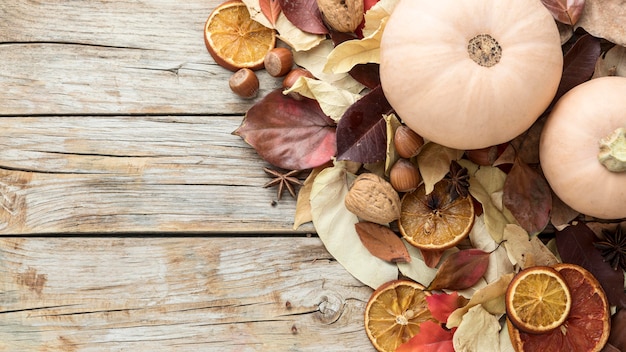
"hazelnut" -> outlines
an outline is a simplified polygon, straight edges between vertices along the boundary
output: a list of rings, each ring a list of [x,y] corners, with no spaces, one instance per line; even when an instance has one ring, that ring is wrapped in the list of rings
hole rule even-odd
[[[389,174],[390,182],[394,189],[399,192],[409,192],[415,190],[421,182],[421,178],[418,167],[413,163],[407,159],[401,158],[392,167]]]
[[[283,80],[283,87],[284,89],[288,89],[292,87],[299,77],[303,76],[311,78],[315,78],[314,77],[311,72],[305,69],[301,68],[294,68],[287,74]]]
[[[394,146],[399,156],[403,158],[410,158],[418,154],[420,148],[424,145],[424,139],[406,125],[402,125],[396,129],[394,137]]]
[[[253,98],[257,95],[259,88],[259,82],[258,78],[254,72],[250,69],[246,68],[242,68],[234,73],[229,80],[229,84],[230,88],[234,93],[243,98]]]
[[[494,164],[497,159],[504,150],[503,145],[497,145],[479,149],[466,150],[465,154],[468,159],[478,165],[485,166],[490,166]]]
[[[264,66],[266,70],[271,76],[276,77],[281,77],[287,74],[291,69],[293,65],[293,55],[290,49],[282,47],[278,47],[269,51],[266,55],[264,59]]]

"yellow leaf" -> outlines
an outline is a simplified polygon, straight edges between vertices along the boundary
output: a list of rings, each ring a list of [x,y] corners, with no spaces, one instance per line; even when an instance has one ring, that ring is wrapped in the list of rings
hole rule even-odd
[[[452,149],[433,142],[427,142],[422,148],[417,157],[417,162],[425,187],[427,194],[431,193],[435,184],[444,178],[449,171],[451,161],[460,159],[463,154],[463,150]]]
[[[346,110],[362,96],[345,90],[340,89],[327,82],[306,77],[299,77],[292,87],[282,92],[288,94],[295,91],[305,97],[317,100],[323,112],[337,122],[341,118]]]
[[[358,217],[346,209],[344,202],[348,190],[349,178],[355,177],[347,171],[350,165],[344,162],[335,162],[335,166],[324,169],[314,180],[310,196],[311,210],[314,226],[319,236],[329,253],[350,273],[358,280],[372,288],[376,288],[386,282],[396,279],[398,275],[398,269],[395,264],[389,263],[372,255],[362,243],[355,229],[355,225],[358,221]]]
[[[380,0],[366,12],[364,18],[365,22],[364,27],[362,31],[364,37],[369,37],[373,35],[375,31],[379,29],[383,21],[386,21],[393,11],[399,0]]]
[[[380,28],[370,36],[360,39],[348,40],[336,46],[329,55],[328,60],[324,68],[324,72],[343,73],[350,71],[356,64],[375,63],[380,63],[380,42],[386,21],[386,19],[381,22]]]
[[[310,200],[310,195],[314,179],[326,166],[319,166],[321,167],[314,168],[306,179],[303,183],[303,185],[298,192],[298,196],[296,204],[296,208],[295,212],[293,229],[296,230],[300,226],[305,223],[312,221],[311,209]]]
[[[385,163],[385,175],[388,176],[391,168],[398,159],[399,157],[395,149],[394,144],[394,139],[396,130],[401,124],[401,123],[393,112],[392,114],[386,115],[383,116],[386,122],[386,129],[387,145]]]

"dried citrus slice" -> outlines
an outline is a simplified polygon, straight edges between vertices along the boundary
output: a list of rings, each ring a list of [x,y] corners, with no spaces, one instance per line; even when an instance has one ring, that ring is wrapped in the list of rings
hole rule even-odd
[[[558,328],[550,332],[542,334],[530,334],[519,330],[507,318],[507,325],[511,341],[517,352],[555,352],[559,351],[580,352],[600,351],[606,345],[610,332],[610,318],[609,305],[605,293],[596,278],[589,272],[580,266],[572,264],[558,264],[553,267],[562,275],[570,289],[572,300],[571,310],[565,322]]]
[[[206,21],[204,32],[205,45],[216,63],[230,70],[235,71],[241,68],[259,69],[263,67],[264,58],[267,52],[275,47],[276,39],[275,31],[262,25],[251,18],[246,5],[241,0],[231,0],[223,3],[213,10]]]
[[[469,234],[474,222],[474,207],[470,196],[452,198],[447,186],[447,180],[436,183],[432,192],[426,195],[424,183],[414,191],[404,195],[401,205],[401,215],[399,221],[399,228],[404,238],[415,247],[426,250],[443,250],[455,246]]]
[[[367,335],[375,348],[379,351],[395,351],[398,346],[406,342],[419,332],[421,323],[425,321],[436,321],[429,311],[425,297],[429,294],[421,284],[409,280],[395,280],[384,284],[374,291],[366,305],[365,314],[365,328]]]
[[[530,333],[545,333],[555,329],[565,322],[571,309],[571,296],[569,288],[563,277],[553,267],[543,266],[535,266],[520,271],[513,279],[509,285],[506,294],[506,304],[507,316],[518,329]]]

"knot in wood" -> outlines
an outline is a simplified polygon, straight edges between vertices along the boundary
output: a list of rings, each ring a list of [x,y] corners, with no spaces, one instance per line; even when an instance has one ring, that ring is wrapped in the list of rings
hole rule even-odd
[[[341,316],[344,310],[345,306],[345,301],[338,293],[331,292],[321,296],[318,305],[318,317],[323,323],[327,324],[331,324],[337,321]]]

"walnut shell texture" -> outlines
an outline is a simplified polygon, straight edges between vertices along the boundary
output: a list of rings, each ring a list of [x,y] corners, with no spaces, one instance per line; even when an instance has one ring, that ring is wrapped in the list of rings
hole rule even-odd
[[[363,0],[317,0],[318,7],[327,25],[336,31],[349,33],[354,32],[363,20],[364,12],[364,4]]]
[[[394,189],[390,183],[383,178],[373,173],[363,173],[357,177],[345,198],[345,204],[347,209],[363,220],[385,225],[399,218],[400,216],[401,203],[398,192]]]

